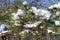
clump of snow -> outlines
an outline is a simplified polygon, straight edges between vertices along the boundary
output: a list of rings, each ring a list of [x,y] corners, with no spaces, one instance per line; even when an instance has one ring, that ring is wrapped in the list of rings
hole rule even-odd
[[[51,9],[56,8],[60,8],[60,3],[52,5],[51,6],[47,8]]]
[[[18,9],[17,13],[12,13],[13,17],[11,18],[15,20],[18,19],[19,19],[19,15],[22,15],[23,14],[23,10],[19,9]]]
[[[48,33],[57,34],[59,33],[55,33],[57,32],[51,30],[47,30]]]
[[[49,29],[48,28],[47,32],[50,33],[53,31]]]
[[[36,27],[41,23],[43,22],[39,21],[32,24],[26,24],[22,26],[26,28],[31,28]]]
[[[25,1],[24,0],[23,5],[27,5],[28,3],[29,2]]]
[[[4,31],[1,33],[7,33],[9,31]]]
[[[18,15],[22,15],[23,14],[23,10],[19,9],[18,9],[17,13]]]
[[[1,24],[0,28],[0,32],[3,32],[4,31],[6,26],[8,25],[4,24]]]
[[[11,18],[14,20],[19,19],[18,14],[14,13],[12,13],[13,17]]]
[[[60,21],[57,21],[56,19],[55,24],[56,26],[60,25]]]
[[[44,12],[45,14],[44,17],[48,20],[50,19],[51,13],[49,11],[46,11],[45,10],[41,12]],[[45,11],[45,12],[44,11]]]
[[[15,26],[20,26],[21,25],[19,20],[16,20],[14,23]]]
[[[36,33],[39,33],[37,30]]]
[[[42,29],[45,27],[41,26],[39,27]]]
[[[56,32],[49,28],[47,30],[48,33],[57,34]]]
[[[18,34],[24,34],[26,31],[28,34],[29,30],[25,30],[20,33]]]
[[[34,14],[38,16],[44,16],[42,17],[48,20],[50,19],[51,13],[47,10],[42,9],[38,9],[35,7],[31,7]]]
[[[51,32],[54,34],[56,34],[56,32]]]
[[[24,30],[18,34],[21,34],[19,35],[26,33],[30,33],[34,35],[36,34],[32,31],[28,29]],[[37,30],[36,32],[38,33]]]
[[[35,7],[31,7],[32,10],[35,15],[39,15],[37,13],[37,8]]]
[[[60,12],[58,10],[56,13],[56,16],[59,16],[60,14]]]

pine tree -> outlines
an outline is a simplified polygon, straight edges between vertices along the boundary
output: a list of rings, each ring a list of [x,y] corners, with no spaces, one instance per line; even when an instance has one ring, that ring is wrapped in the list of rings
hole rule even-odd
[[[48,8],[48,10],[38,9],[36,7],[30,7],[28,6],[28,2],[27,1],[25,1],[21,4],[20,3],[17,3],[15,2],[13,7],[14,7],[13,9],[12,8],[9,8],[7,10],[0,10],[0,21],[1,23],[6,23],[7,25],[9,25],[9,28],[7,30],[12,30],[12,34],[19,37],[21,37],[21,40],[29,40],[30,39],[30,40],[49,40],[50,39],[50,40],[53,39],[53,40],[57,40],[55,38],[56,35],[60,35],[60,32],[59,29],[60,29],[59,25],[60,26],[60,22],[59,21],[60,21],[60,14],[59,14],[60,13],[59,11],[60,11],[60,9],[57,8],[50,9]],[[39,25],[36,24],[38,23]],[[25,26],[27,25],[28,27]],[[53,37],[51,38],[51,36]],[[46,13],[49,13],[49,14]],[[46,12],[44,13],[44,12]],[[37,21],[39,21],[37,22]],[[40,23],[40,22],[42,22]],[[28,25],[28,24],[30,24]],[[50,38],[48,39],[48,38]],[[58,14],[59,14],[59,15]],[[48,15],[48,16],[47,16]],[[57,21],[56,21],[57,20]],[[29,26],[30,25],[30,26]],[[32,25],[32,26],[31,26]],[[37,26],[36,25],[37,25]]]

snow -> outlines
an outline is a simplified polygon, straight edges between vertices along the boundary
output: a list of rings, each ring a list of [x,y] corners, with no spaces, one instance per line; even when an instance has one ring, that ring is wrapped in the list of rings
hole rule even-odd
[[[60,11],[57,11],[56,14],[56,16],[59,16],[60,15]]]
[[[31,7],[34,14],[38,16],[42,16],[46,19],[49,20],[51,15],[51,13],[47,10],[42,9],[38,9],[35,7]]]
[[[40,26],[41,29],[43,29],[43,26]]]
[[[31,30],[25,29],[27,30],[24,30],[18,34],[24,34],[26,31],[27,33]]]
[[[3,23],[0,27],[2,29],[4,29],[6,25],[4,24]]]
[[[11,18],[15,20],[18,19],[19,19],[19,15],[22,15],[23,14],[23,10],[19,9],[18,9],[17,13],[12,13],[13,17]]]
[[[47,12],[44,17],[48,20],[50,19],[51,13]]]
[[[58,8],[60,9],[60,3],[52,5],[49,7],[48,6],[49,9]]]
[[[55,32],[51,32],[55,34],[57,33]]]
[[[28,29],[25,30],[21,31],[19,34],[21,35],[25,33],[30,33],[34,35],[36,34],[32,31]],[[38,31],[35,32],[38,33]]]
[[[37,13],[37,8],[35,7],[31,7],[32,10],[35,15],[39,15]]]
[[[17,20],[15,19],[19,19],[18,14],[14,13],[13,12],[13,16],[12,19]]]
[[[24,0],[23,5],[27,5],[28,3],[29,2],[25,1]]]
[[[53,31],[49,29],[48,28],[47,32],[50,33]]]
[[[14,23],[15,26],[20,26],[20,21],[17,21],[17,19]]]
[[[51,13],[47,10],[40,9],[41,11],[40,15],[41,13],[42,17],[43,15],[45,19],[49,20],[51,15]]]
[[[47,32],[50,33],[55,34],[59,34],[54,31],[49,29],[48,29]]]
[[[57,21],[56,19],[55,24],[56,26],[60,25],[60,21]]]
[[[23,10],[19,9],[18,9],[17,13],[18,15],[22,15],[23,14]]]
[[[1,24],[0,28],[0,32],[3,32],[6,26],[6,24]]]
[[[7,33],[9,31],[4,31],[1,33]]]
[[[32,28],[33,26],[33,24],[27,24],[23,26],[27,28]]]
[[[38,21],[34,23],[34,27],[36,27],[42,23],[42,21]]]
[[[32,24],[26,24],[22,26],[26,28],[31,28],[36,27],[41,23],[43,22],[39,21]]]

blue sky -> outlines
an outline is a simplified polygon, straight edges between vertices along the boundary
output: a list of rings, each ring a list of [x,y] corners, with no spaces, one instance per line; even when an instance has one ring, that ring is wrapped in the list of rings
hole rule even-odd
[[[59,1],[57,0],[49,0],[53,2],[53,3],[57,3]],[[47,0],[41,0],[42,3],[47,3],[48,2],[49,3]],[[27,1],[31,3],[31,2],[35,0],[28,0]],[[12,3],[14,0],[10,0],[10,2]],[[26,1],[26,0],[22,0],[22,1]],[[6,0],[8,1],[9,1],[9,0]],[[46,1],[47,1],[47,2],[46,2]]]
[[[51,3],[55,4],[60,2],[57,0],[49,0],[51,1],[44,0],[40,0],[40,1],[42,5],[43,6],[47,7],[51,5],[53,4]],[[28,0],[29,4],[30,3],[35,0]],[[24,1],[26,0],[21,0]]]
[[[55,4],[58,3],[60,2],[57,0],[49,0],[51,1],[44,0],[39,1],[41,2],[42,6],[47,7],[51,5],[52,5],[53,2]],[[35,0],[27,0],[29,4],[30,3],[34,1]],[[10,3],[13,3],[14,0],[10,0]],[[9,3],[9,0],[6,1]],[[26,0],[22,0],[22,2],[24,1]],[[52,3],[51,4],[51,2],[52,2]]]
[[[9,2],[10,1],[10,3],[13,3],[14,1],[15,0],[7,0],[8,4]]]

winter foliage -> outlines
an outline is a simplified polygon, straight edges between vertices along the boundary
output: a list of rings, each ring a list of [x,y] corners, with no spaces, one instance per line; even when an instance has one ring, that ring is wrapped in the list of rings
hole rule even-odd
[[[40,9],[35,7],[36,6],[29,6],[27,1],[23,1],[21,5],[15,5],[13,7],[15,6],[15,10],[11,8],[10,8],[6,10],[0,10],[0,23],[1,21],[0,29],[0,33],[3,33],[8,32],[4,30],[6,26],[7,28],[7,30],[12,30],[12,34],[15,36],[21,37],[22,39],[20,40],[23,40],[23,38],[30,37],[32,37],[32,40],[37,40],[39,36],[39,38],[40,38],[44,36],[45,36],[49,35],[47,36],[51,35],[56,36],[54,35],[59,35],[60,33],[60,3],[56,4],[54,4],[48,7],[47,9],[41,8]],[[4,23],[4,24],[3,25],[3,23]]]

